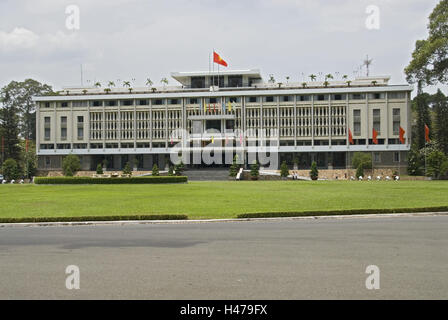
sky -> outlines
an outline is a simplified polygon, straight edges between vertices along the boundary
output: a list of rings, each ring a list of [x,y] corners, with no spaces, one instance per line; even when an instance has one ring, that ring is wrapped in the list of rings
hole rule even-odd
[[[428,17],[439,0],[157,0],[0,0],[0,88],[13,80],[21,81],[29,77],[51,85],[57,90],[67,86],[79,86],[81,82],[81,64],[83,72],[83,84],[88,85],[100,80],[104,87],[110,80],[119,85],[122,81],[131,81],[134,87],[144,86],[148,77],[157,85],[166,76],[172,85],[178,85],[169,75],[174,71],[193,71],[208,70],[210,53],[215,50],[229,63],[229,69],[259,68],[266,79],[270,73],[281,83],[289,76],[291,82],[303,82],[311,74],[332,74],[337,78],[346,75],[354,79],[367,54],[373,59],[369,75],[391,75],[391,84],[406,84],[403,70],[410,60],[416,40],[426,38]],[[72,6],[79,10],[79,20],[76,19]],[[448,94],[448,86],[440,86],[444,92]],[[360,75],[365,75],[365,67]],[[431,93],[436,88],[428,88]]]

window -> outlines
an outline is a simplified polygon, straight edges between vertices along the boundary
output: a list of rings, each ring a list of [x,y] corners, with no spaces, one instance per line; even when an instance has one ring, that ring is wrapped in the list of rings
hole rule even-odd
[[[147,105],[149,105],[149,100],[138,100],[137,104],[140,106]]]
[[[67,118],[66,116],[62,116],[61,119],[61,140],[66,140],[67,138]]]
[[[88,104],[87,101],[73,101],[72,103],[73,107],[87,107]]]
[[[171,105],[175,105],[179,104],[179,99],[170,99],[169,102]]]
[[[258,100],[258,98],[254,96],[249,97],[247,98],[247,102],[252,103],[256,103]]]
[[[373,129],[377,131],[378,135],[382,134],[381,133],[381,120],[380,109],[373,109]]]
[[[217,98],[209,98],[209,103],[217,103]]]
[[[45,102],[44,105],[45,108],[50,108],[50,102]]]
[[[361,110],[353,110],[353,134],[357,136],[361,135]]]
[[[383,99],[385,98],[385,94],[383,93],[373,93],[369,94],[369,99],[374,100]]]
[[[378,152],[374,152],[373,156],[374,160],[374,162],[378,163],[382,161],[381,160],[380,153]]]
[[[389,99],[405,99],[406,97],[406,92],[392,92],[388,94]]]
[[[323,101],[328,100],[328,96],[324,95],[316,95],[315,97],[315,101]]]
[[[345,100],[345,95],[341,94],[336,94],[334,95],[333,96],[333,100],[338,100],[336,101]]]
[[[269,103],[270,102],[274,102],[274,97],[272,96],[266,96],[265,98],[265,102]]]
[[[192,77],[191,80],[191,87],[194,88],[205,88],[205,77]]]
[[[189,101],[190,104],[198,104],[198,99],[196,98],[190,98]]]
[[[64,108],[68,107],[68,102],[61,102],[61,107]]]
[[[400,162],[400,153],[398,152],[394,152],[394,162]]]
[[[214,87],[215,86],[219,86],[224,87],[224,76],[214,76],[215,77],[212,77]]]
[[[400,115],[400,109],[398,108],[393,108],[393,135],[399,135],[400,123],[401,122]]]
[[[106,106],[117,106],[117,101],[113,100],[110,100],[106,101]]]
[[[303,101],[301,102],[306,101],[310,101],[310,96],[308,95],[300,95],[302,96],[298,96],[298,101]]]
[[[103,101],[96,101],[98,100],[94,101],[91,102],[91,106],[95,107],[99,107],[103,105],[102,102]]]
[[[121,103],[122,106],[132,106],[133,104],[133,100],[122,100]]]
[[[355,93],[357,94],[351,94],[351,99],[354,100],[364,100],[365,98],[365,94]]]
[[[78,116],[77,118],[78,122],[77,127],[77,132],[78,140],[80,140],[84,139],[84,117],[82,116]]]
[[[242,87],[243,85],[243,78],[240,74],[239,76],[229,76],[228,79],[228,86],[231,87]]]
[[[153,104],[156,105],[163,105],[164,103],[165,102],[161,99],[155,99]]]
[[[292,97],[288,96],[282,96],[281,99],[282,102],[288,102],[293,100]]]
[[[51,131],[51,118],[49,117],[45,117],[44,120],[44,139],[46,140],[50,140]]]
[[[229,100],[231,103],[237,103],[238,102],[238,98],[236,97],[230,97]]]

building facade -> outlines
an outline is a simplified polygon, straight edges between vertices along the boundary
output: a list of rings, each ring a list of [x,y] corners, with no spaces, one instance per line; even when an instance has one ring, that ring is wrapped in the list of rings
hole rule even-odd
[[[389,77],[372,77],[358,78],[352,81],[311,81],[299,83],[263,81],[259,70],[250,70],[215,72],[182,72],[172,73],[172,78],[179,82],[180,86],[171,86],[136,88],[66,88],[57,95],[34,97],[37,104],[37,144],[38,166],[40,170],[60,170],[63,157],[71,153],[80,156],[83,170],[95,170],[97,165],[105,160],[107,169],[120,171],[128,161],[138,170],[150,170],[156,162],[161,169],[167,167],[173,154],[181,156],[188,167],[227,166],[235,154],[239,154],[239,161],[247,165],[257,158],[260,150],[269,154],[271,164],[260,163],[271,169],[277,169],[283,160],[291,166],[297,161],[299,168],[307,169],[314,160],[320,169],[342,169],[350,166],[350,160],[354,152],[368,152],[372,154],[374,168],[391,168],[405,171],[407,164],[407,154],[410,148],[411,117],[410,104],[410,95],[413,88],[407,85],[388,85]],[[207,152],[208,158],[195,159],[195,153]],[[400,127],[405,131],[404,142],[400,141]],[[373,138],[373,128],[378,134],[376,142]],[[350,132],[353,139],[352,144],[349,137]]]

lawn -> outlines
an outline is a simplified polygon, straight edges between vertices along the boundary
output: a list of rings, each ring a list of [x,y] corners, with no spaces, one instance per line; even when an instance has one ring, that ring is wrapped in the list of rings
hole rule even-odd
[[[230,218],[242,213],[292,211],[305,211],[382,208],[404,208],[448,206],[448,182],[440,181],[360,182],[336,181],[303,182],[293,181],[261,181],[255,182],[245,181],[237,182],[229,181],[227,182],[191,182],[187,184],[153,185],[68,185],[60,186],[38,185],[0,185],[0,217],[39,217],[72,216],[128,215],[145,214],[187,214],[190,219],[209,218]]]

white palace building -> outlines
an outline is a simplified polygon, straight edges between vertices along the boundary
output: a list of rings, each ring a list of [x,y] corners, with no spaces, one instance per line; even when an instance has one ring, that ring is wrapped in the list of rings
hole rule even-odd
[[[128,161],[140,171],[150,170],[155,162],[161,168],[167,168],[174,154],[181,157],[188,168],[221,167],[229,165],[234,154],[239,154],[240,161],[247,165],[257,158],[262,166],[277,169],[283,160],[291,167],[298,161],[300,169],[308,169],[312,161],[316,161],[320,169],[344,169],[350,166],[350,160],[354,152],[371,152],[375,168],[398,168],[405,171],[410,143],[411,122],[410,95],[413,88],[408,85],[389,85],[389,77],[362,77],[349,81],[345,79],[337,81],[310,81],[301,83],[264,81],[258,69],[215,72],[177,72],[170,74],[180,85],[170,86],[133,88],[129,87],[113,88],[95,87],[67,88],[55,95],[34,97],[37,104],[37,145],[38,165],[40,170],[60,170],[63,157],[72,153],[80,156],[83,170],[95,170],[97,165],[107,159],[107,170],[121,170]],[[262,154],[270,159],[270,164],[263,163]]]

